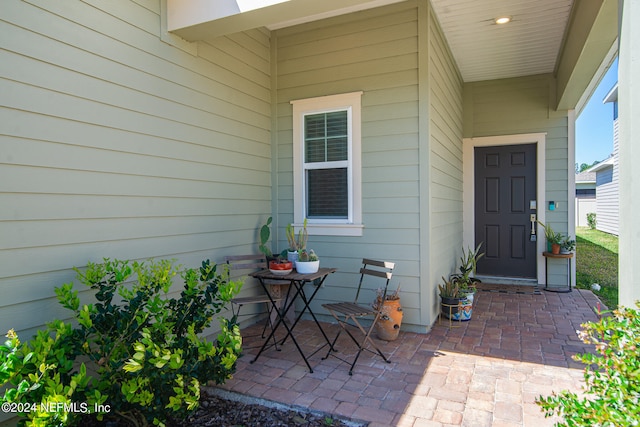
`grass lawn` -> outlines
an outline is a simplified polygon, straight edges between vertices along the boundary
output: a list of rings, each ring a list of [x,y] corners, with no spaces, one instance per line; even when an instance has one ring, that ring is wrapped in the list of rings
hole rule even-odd
[[[578,288],[591,289],[591,284],[596,283],[601,286],[601,291],[594,292],[610,309],[617,308],[618,288],[618,237],[610,234],[584,227],[577,227],[576,232],[576,280]]]

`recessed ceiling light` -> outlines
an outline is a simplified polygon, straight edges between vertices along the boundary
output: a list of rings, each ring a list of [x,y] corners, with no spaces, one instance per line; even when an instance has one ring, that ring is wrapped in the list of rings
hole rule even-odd
[[[497,17],[494,22],[499,25],[508,23],[512,20],[511,16],[500,16],[502,17]]]

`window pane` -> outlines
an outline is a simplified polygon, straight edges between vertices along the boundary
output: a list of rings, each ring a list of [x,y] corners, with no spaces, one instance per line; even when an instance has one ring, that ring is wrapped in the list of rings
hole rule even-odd
[[[305,156],[305,162],[309,163],[320,162],[325,162],[325,144],[324,140],[316,140],[314,141],[307,141],[306,145]]]
[[[325,138],[325,114],[316,114],[314,115],[309,115],[305,116],[305,139],[307,140],[313,138]]]
[[[345,110],[343,111],[334,112],[326,114],[327,126],[327,136],[347,136],[347,111]]]
[[[332,138],[327,140],[327,161],[336,161],[347,160],[348,158],[347,144],[348,142],[346,137],[341,137],[337,138]]]
[[[316,169],[307,171],[307,218],[338,218],[343,219],[348,218],[348,193],[347,168],[337,168],[335,169]]]
[[[348,131],[347,110],[334,112],[309,115],[305,116],[305,127],[304,131],[305,139],[305,163],[320,162],[347,160],[348,154]]]

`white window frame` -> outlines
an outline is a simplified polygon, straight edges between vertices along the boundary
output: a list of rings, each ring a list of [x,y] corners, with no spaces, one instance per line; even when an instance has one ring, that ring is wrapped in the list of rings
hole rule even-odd
[[[362,236],[363,227],[362,220],[362,190],[361,167],[361,101],[362,91],[290,101],[293,107],[293,187],[294,209],[294,226],[300,226],[304,223],[306,210],[305,183],[306,176],[304,164],[304,119],[307,115],[347,110],[349,132],[348,143],[348,159],[345,163],[348,169],[349,213],[347,219],[329,219],[307,218],[307,229],[310,235]]]

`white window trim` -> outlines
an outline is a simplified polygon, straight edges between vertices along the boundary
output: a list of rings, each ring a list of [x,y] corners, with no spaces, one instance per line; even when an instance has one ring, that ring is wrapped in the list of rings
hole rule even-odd
[[[307,219],[307,229],[310,235],[362,236],[363,231],[362,216],[361,144],[361,101],[362,91],[290,101],[293,107],[293,190],[294,212],[294,226],[302,226],[305,219],[304,192],[304,158],[303,154],[304,134],[304,115],[347,109],[351,129],[348,155],[350,170],[349,182],[351,193],[351,197],[349,201],[349,220],[321,219]]]

